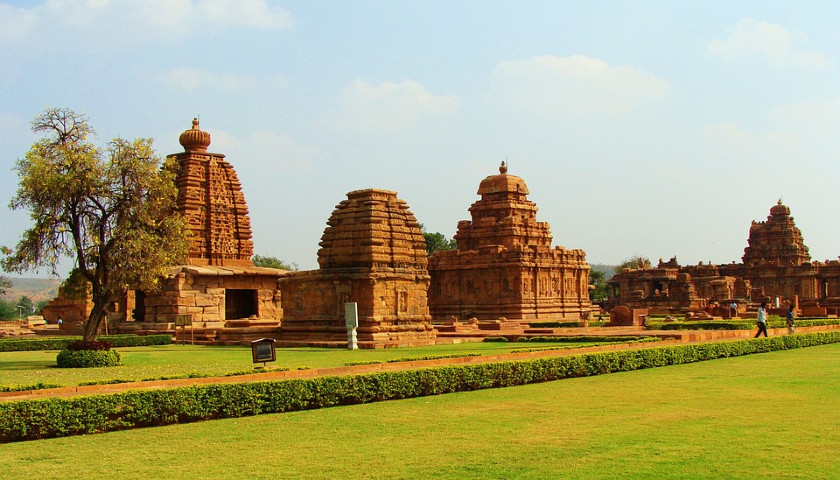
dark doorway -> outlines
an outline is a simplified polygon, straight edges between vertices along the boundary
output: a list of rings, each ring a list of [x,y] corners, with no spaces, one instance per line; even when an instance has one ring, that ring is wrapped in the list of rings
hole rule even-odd
[[[135,290],[134,293],[135,297],[134,308],[132,312],[133,319],[136,321],[141,322],[145,321],[145,302],[146,296],[144,292],[139,290]]]
[[[225,320],[231,320],[247,318],[257,314],[256,302],[257,296],[256,290],[232,289],[226,289],[225,294]]]

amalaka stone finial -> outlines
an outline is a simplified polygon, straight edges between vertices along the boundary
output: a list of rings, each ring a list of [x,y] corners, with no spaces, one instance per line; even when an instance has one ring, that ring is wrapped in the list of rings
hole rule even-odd
[[[508,169],[508,168],[505,161],[502,161],[500,166],[499,168],[500,174],[506,174]]]
[[[197,117],[192,120],[192,128],[183,132],[179,138],[179,143],[184,147],[185,151],[206,152],[210,144],[210,134],[199,129],[199,121]]]

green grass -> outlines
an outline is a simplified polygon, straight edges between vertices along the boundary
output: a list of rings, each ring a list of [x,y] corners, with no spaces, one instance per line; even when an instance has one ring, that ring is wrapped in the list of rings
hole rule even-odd
[[[26,478],[37,472],[38,479],[65,478],[343,478],[620,478],[627,479],[668,478],[840,478],[840,344],[823,346],[524,386],[301,412],[205,422],[184,425],[0,445],[0,477]]]
[[[0,386],[31,385],[39,383],[66,386],[76,386],[84,383],[109,381],[117,379],[134,381],[195,375],[200,376],[221,376],[229,373],[254,371],[250,346],[215,346],[168,345],[160,346],[117,348],[123,358],[123,365],[118,367],[77,369],[60,369],[55,367],[57,351],[0,352]],[[528,347],[543,348],[559,347],[568,348],[570,343],[549,343],[541,342],[537,344],[511,342],[507,343],[467,343],[426,347],[370,350],[358,350],[311,348],[287,348],[277,349],[277,361],[267,364],[272,368],[296,369],[301,367],[320,368],[344,366],[351,362],[383,362],[394,359],[422,358],[428,356],[467,354],[495,355],[508,353]],[[587,346],[593,344],[584,342],[574,345]]]

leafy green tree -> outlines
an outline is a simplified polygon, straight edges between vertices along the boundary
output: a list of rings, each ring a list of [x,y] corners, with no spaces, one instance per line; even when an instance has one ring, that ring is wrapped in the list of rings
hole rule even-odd
[[[34,313],[35,307],[34,303],[29,297],[25,296],[21,296],[16,303],[16,307],[21,307],[23,310],[23,315],[30,315]]]
[[[44,307],[49,303],[49,300],[39,300],[35,305],[35,309],[34,314],[39,315]]]
[[[425,240],[427,253],[430,256],[439,251],[453,250],[457,248],[457,243],[455,239],[447,239],[442,233],[438,232],[431,233],[427,232],[424,225],[420,223],[420,228]]]
[[[161,161],[153,152],[151,139],[114,139],[102,150],[87,139],[93,132],[86,117],[71,110],[48,108],[31,122],[32,131],[43,135],[14,167],[20,178],[19,188],[9,208],[29,210],[33,224],[23,234],[15,250],[1,262],[6,271],[21,272],[48,266],[55,275],[60,256],[68,256],[74,259],[75,267],[90,284],[93,307],[84,329],[84,340],[94,340],[107,314],[106,307],[121,298],[128,287],[155,292],[168,266],[182,262],[187,250],[187,238],[182,217],[175,213],[177,192],[174,182],[175,165],[168,164],[161,168]]]
[[[258,267],[272,268],[293,271],[298,271],[299,267],[297,263],[294,262],[290,263],[285,262],[276,257],[256,255],[252,257],[253,264]]]
[[[620,273],[625,268],[637,269],[642,268],[651,268],[651,262],[648,257],[634,256],[625,260],[614,268],[614,272],[617,274]]]
[[[594,269],[590,271],[589,280],[590,284],[595,288],[590,290],[590,300],[594,303],[599,303],[609,298],[609,293],[606,275],[601,271]]]
[[[14,303],[10,301],[4,299],[0,299],[0,321],[6,321],[15,320],[18,318],[17,314],[17,310]]]

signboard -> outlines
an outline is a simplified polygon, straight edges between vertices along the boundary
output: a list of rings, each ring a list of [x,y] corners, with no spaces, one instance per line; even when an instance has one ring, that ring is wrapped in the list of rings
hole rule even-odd
[[[262,338],[251,342],[253,363],[263,363],[276,361],[275,339],[271,338]]]
[[[347,329],[354,328],[358,327],[358,319],[357,302],[349,302],[344,304],[345,310],[345,321]]]
[[[348,337],[348,349],[354,350],[358,348],[356,327],[358,327],[358,310],[356,302],[349,302],[344,304],[345,308],[345,321]]]
[[[194,333],[192,326],[192,315],[185,314],[183,315],[175,315],[175,326],[176,344],[177,342],[178,327],[181,326],[181,337],[184,345],[186,342],[186,326],[191,326],[190,330],[191,334],[190,343],[192,344],[195,342],[193,337]]]

